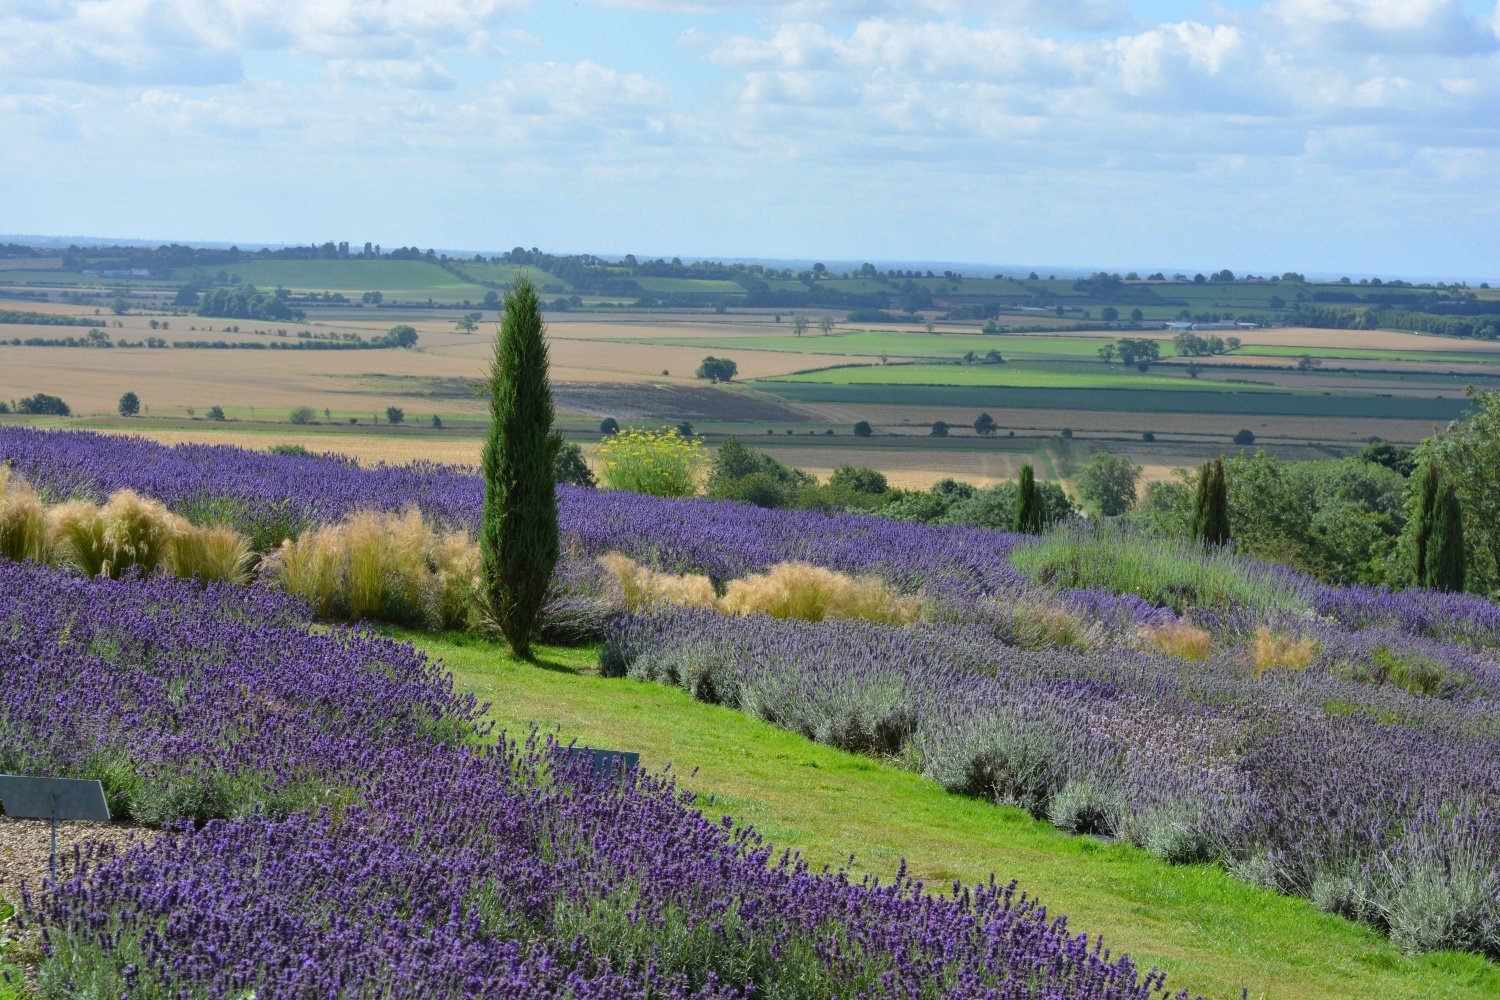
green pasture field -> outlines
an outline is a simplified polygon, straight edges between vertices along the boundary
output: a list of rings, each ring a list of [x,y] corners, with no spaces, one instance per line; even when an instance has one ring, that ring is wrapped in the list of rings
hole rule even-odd
[[[976,364],[933,365],[871,365],[841,368],[828,368],[757,380],[757,385],[772,382],[818,383],[835,385],[928,386],[978,386],[1011,388],[1122,389],[1204,392],[1254,392],[1285,393],[1291,390],[1275,386],[1244,386],[1194,379],[1184,375],[1157,375],[1120,370],[1100,364],[1070,366],[1072,370],[1038,364]]]
[[[1268,346],[1247,345],[1232,353],[1239,355],[1294,358],[1306,355],[1316,358],[1410,362],[1442,362],[1484,364],[1500,364],[1500,351],[1490,352],[1456,351],[1409,351],[1356,348],[1303,348],[1287,346]]]
[[[227,265],[222,267],[182,268],[174,271],[174,276],[182,278],[198,275],[212,279],[222,270],[264,290],[279,286],[301,292],[337,291],[342,293],[380,291],[389,299],[432,299],[449,302],[466,300],[481,301],[487,289],[461,280],[435,264],[424,261],[377,260],[266,260]]]
[[[726,279],[708,279],[640,276],[634,278],[644,291],[654,293],[671,293],[675,294],[694,293],[713,295],[744,295],[744,289],[737,282]]]
[[[1469,404],[1462,398],[1385,397],[1372,395],[1218,391],[1184,389],[1170,392],[1123,388],[1052,388],[979,386],[907,385],[894,392],[890,386],[764,380],[755,382],[757,388],[794,402],[865,405],[897,403],[910,406],[948,406],[970,408],[1014,408],[1103,412],[1210,413],[1237,415],[1278,415],[1353,419],[1395,417],[1446,422],[1461,416]]]
[[[391,630],[443,662],[459,689],[489,704],[489,717],[511,734],[523,735],[534,725],[588,745],[639,751],[645,768],[671,767],[708,816],[730,815],[780,846],[799,850],[815,865],[845,866],[852,852],[855,877],[867,871],[889,880],[905,858],[911,874],[938,889],[950,883],[1015,879],[1057,913],[1068,915],[1073,931],[1102,935],[1110,949],[1127,952],[1144,968],[1156,965],[1167,972],[1171,986],[1219,1000],[1239,998],[1242,985],[1254,999],[1295,997],[1305,1000],[1363,997],[1470,1000],[1500,992],[1500,966],[1463,953],[1405,956],[1379,932],[1317,911],[1309,902],[1251,887],[1210,866],[1170,866],[1133,847],[1068,835],[1017,810],[945,792],[934,782],[876,759],[824,747],[729,709],[700,703],[675,687],[595,676],[596,650],[540,647],[535,663],[519,662],[502,647],[466,634],[431,634]]]
[[[635,340],[630,342],[660,346],[696,346],[722,353],[731,350],[750,350],[783,353],[844,355],[858,357],[918,357],[961,358],[970,350],[982,356],[989,350],[999,350],[1004,357],[1096,359],[1098,348],[1116,340],[1113,336],[1087,337],[1065,337],[1046,334],[1018,334],[982,335],[976,331],[937,333],[854,330],[823,335],[814,328],[805,336],[777,335],[724,338],[658,338]],[[1163,343],[1163,356],[1171,356],[1170,344]]]
[[[475,283],[490,282],[508,286],[512,283],[518,275],[525,273],[538,285],[544,284],[571,287],[568,282],[537,268],[488,262],[482,263],[463,261],[458,261],[453,263],[457,271]]]

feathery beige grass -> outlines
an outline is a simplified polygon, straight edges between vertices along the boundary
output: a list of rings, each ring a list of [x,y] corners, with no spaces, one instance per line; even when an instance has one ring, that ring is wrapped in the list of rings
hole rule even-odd
[[[854,577],[803,562],[786,562],[770,567],[767,571],[731,582],[718,605],[722,613],[733,615],[760,613],[779,618],[792,618],[814,622],[832,619],[861,619],[889,624],[909,624],[921,617],[922,605],[919,597],[903,595],[876,576]]]
[[[1318,646],[1312,639],[1271,632],[1266,626],[1259,626],[1250,647],[1250,651],[1254,674],[1258,677],[1269,670],[1279,668],[1301,670],[1310,665],[1318,651]]]
[[[465,625],[472,616],[481,560],[477,544],[463,531],[442,532],[427,522],[415,507],[396,513],[362,510],[349,516],[343,523],[315,528],[284,542],[270,563],[275,578],[283,589],[306,598],[320,617],[346,617],[353,620],[375,619],[448,628]]]
[[[295,539],[284,540],[276,555],[274,562],[275,577],[282,588],[305,599],[319,617],[331,617],[340,594],[344,551],[341,526],[329,525],[306,531]]]
[[[765,614],[774,617],[817,621],[854,618],[890,624],[908,624],[921,618],[924,608],[920,597],[902,594],[877,576],[852,576],[802,562],[779,563],[764,572],[729,582],[725,595],[718,597],[708,576],[693,574],[678,575],[652,569],[619,552],[609,552],[597,560],[618,589],[622,606],[632,611],[664,604],[711,609],[725,615]]]
[[[112,577],[118,577],[127,567],[139,567],[146,575],[170,568],[174,540],[182,535],[186,521],[171,512],[158,501],[144,497],[129,489],[116,492],[99,511],[104,524],[103,538],[107,558],[102,571]]]
[[[110,551],[105,537],[106,525],[100,510],[95,504],[84,501],[69,501],[47,511],[47,526],[54,561],[72,566],[88,577],[103,575],[108,564]]]
[[[47,532],[45,507],[28,484],[7,466],[0,466],[0,555],[16,561],[28,559],[40,561],[46,558],[50,549]]]
[[[1201,662],[1207,660],[1212,648],[1212,636],[1208,631],[1192,625],[1189,621],[1183,619],[1171,624],[1145,627],[1140,630],[1140,635],[1143,640],[1161,652],[1182,659]]]
[[[207,582],[245,583],[249,581],[254,554],[248,538],[228,525],[214,525],[203,527],[187,524],[172,541],[172,567],[177,576]]]
[[[619,552],[611,552],[599,557],[598,561],[619,588],[625,608],[632,611],[664,604],[715,609],[718,599],[708,576],[694,574],[676,575],[652,569]]]

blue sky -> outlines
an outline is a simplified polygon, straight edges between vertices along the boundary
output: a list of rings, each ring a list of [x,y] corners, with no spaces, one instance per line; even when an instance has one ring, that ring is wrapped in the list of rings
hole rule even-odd
[[[564,3],[493,0],[0,0],[0,232],[259,242],[349,241],[489,250],[527,244],[557,251],[846,260],[934,260],[1113,268],[1165,267],[1492,279],[1500,277],[1500,5],[1469,0],[1156,0],[581,0]]]

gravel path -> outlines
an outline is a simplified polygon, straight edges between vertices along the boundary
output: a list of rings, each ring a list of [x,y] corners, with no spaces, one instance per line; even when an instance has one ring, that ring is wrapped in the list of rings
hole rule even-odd
[[[0,900],[20,905],[20,886],[24,881],[34,892],[49,875],[49,823],[43,820],[15,820],[0,816]],[[58,849],[59,877],[65,879],[72,870],[74,845],[83,848],[95,844],[121,850],[135,843],[149,843],[158,834],[151,829],[120,823],[63,822],[58,824]]]

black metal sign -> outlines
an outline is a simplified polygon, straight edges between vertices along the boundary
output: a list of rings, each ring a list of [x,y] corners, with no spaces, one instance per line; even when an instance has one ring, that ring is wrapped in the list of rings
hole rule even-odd
[[[567,763],[587,768],[592,778],[600,783],[621,780],[639,766],[639,753],[626,751],[607,750],[585,747],[564,747],[559,749]]]
[[[86,780],[0,775],[0,810],[12,818],[46,819],[50,821],[51,831],[50,867],[53,885],[57,884],[57,822],[65,820],[109,822],[110,815],[101,782]]]

